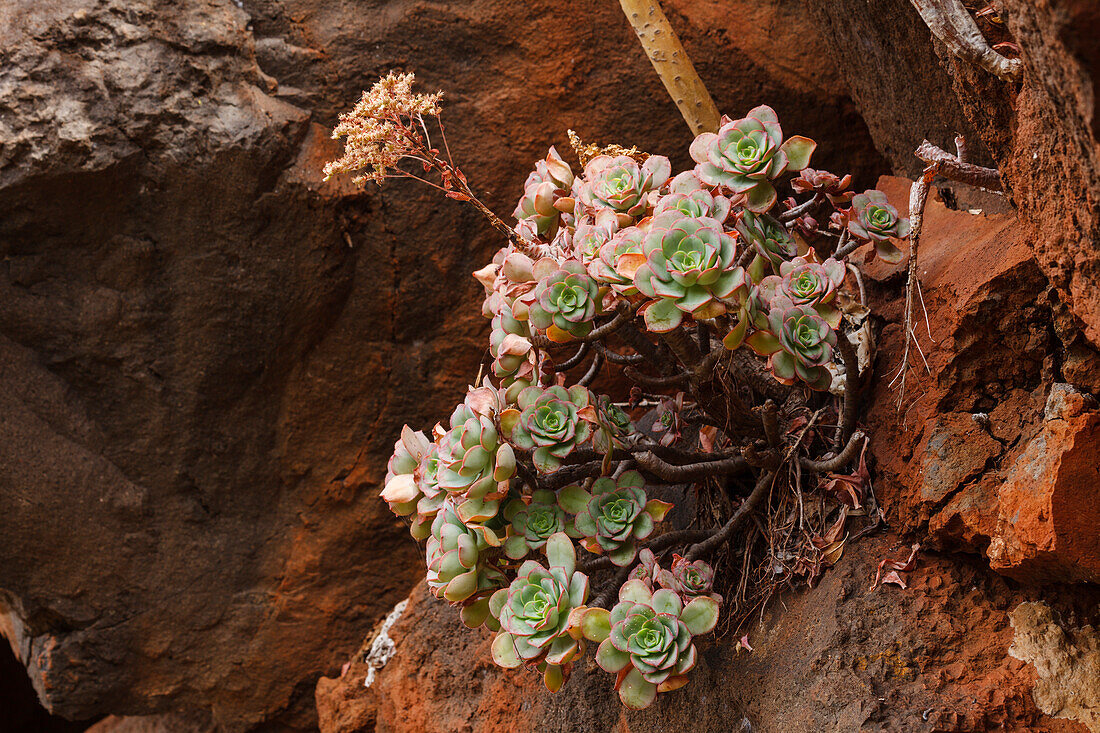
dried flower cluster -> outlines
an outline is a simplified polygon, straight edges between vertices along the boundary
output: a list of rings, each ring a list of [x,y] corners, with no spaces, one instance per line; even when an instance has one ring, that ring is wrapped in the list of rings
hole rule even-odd
[[[697,658],[694,638],[715,628],[723,598],[715,589],[722,576],[702,556],[723,553],[734,537],[746,531],[745,567],[759,538],[751,514],[777,512],[802,489],[803,476],[827,476],[820,490],[822,514],[786,528],[769,555],[768,575],[811,580],[839,556],[836,543],[850,511],[860,508],[867,472],[848,477],[835,473],[854,459],[864,439],[855,429],[860,370],[848,333],[863,327],[867,312],[847,288],[846,254],[871,242],[883,258],[899,254],[890,239],[906,235],[908,224],[878,191],[849,192],[851,178],[808,168],[816,143],[802,136],[785,137],[774,111],[762,105],[691,143],[695,168],[674,175],[667,157],[594,154],[578,173],[552,148],[527,178],[507,244],[475,277],[485,286],[484,315],[491,320],[486,376],[430,435],[405,428],[391,458],[382,496],[426,546],[427,582],[435,595],[459,606],[465,623],[494,629],[493,659],[503,667],[535,666],[551,690],[558,690],[589,642],[597,643],[597,664],[614,675],[623,704],[636,709],[685,684]],[[469,201],[464,177],[430,145],[422,118],[439,115],[438,95],[413,95],[411,75],[391,75],[378,83],[336,129],[347,141],[346,155],[325,173],[370,171],[356,179],[381,181],[409,159],[438,172],[447,195]],[[699,484],[698,501],[729,517],[722,526],[704,529],[667,528],[677,485]],[[589,388],[611,364],[636,385],[629,395],[596,394]],[[775,211],[783,187],[808,200],[788,199]],[[744,575],[731,600],[740,604],[748,579]]]

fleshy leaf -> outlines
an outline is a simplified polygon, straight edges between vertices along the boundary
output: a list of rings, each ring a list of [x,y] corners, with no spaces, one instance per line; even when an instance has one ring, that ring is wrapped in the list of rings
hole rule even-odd
[[[655,522],[662,521],[673,506],[672,503],[654,499],[650,499],[645,506],[645,512],[648,513]]]
[[[579,485],[572,485],[565,487],[558,492],[557,497],[557,502],[560,508],[564,511],[571,514],[579,514],[585,510],[592,496]]]
[[[511,633],[501,631],[497,634],[492,644],[491,650],[493,659],[496,664],[507,669],[512,669],[520,666],[522,662],[516,650]]]
[[[800,171],[809,165],[810,158],[816,147],[816,142],[808,138],[796,135],[789,138],[784,142],[780,149],[788,156],[788,162],[787,171],[794,172]]]
[[[572,575],[575,569],[575,552],[573,544],[569,537],[563,532],[557,532],[549,537],[545,546],[545,550],[550,567],[559,567],[565,569],[567,577]]]
[[[638,669],[631,669],[623,679],[619,687],[619,696],[624,705],[631,709],[638,710],[646,708],[655,700],[657,693],[657,685],[644,679]]]
[[[709,597],[701,596],[695,598],[685,606],[680,616],[681,620],[693,635],[698,635],[710,632],[716,625],[719,614],[719,604]]]

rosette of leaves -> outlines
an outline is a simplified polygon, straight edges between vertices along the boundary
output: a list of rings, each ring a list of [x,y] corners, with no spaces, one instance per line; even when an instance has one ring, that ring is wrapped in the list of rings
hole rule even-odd
[[[494,661],[503,668],[513,668],[532,663],[544,665],[544,681],[549,690],[556,692],[564,681],[562,666],[570,663],[584,652],[584,641],[569,634],[569,622],[572,611],[586,603],[589,589],[587,576],[575,570],[575,551],[572,542],[565,533],[555,533],[548,538],[545,544],[548,568],[533,560],[525,561],[520,568],[517,577],[509,586],[494,593],[489,604],[490,613],[499,620],[500,629],[491,646]]]
[[[558,270],[540,279],[534,291],[536,301],[529,307],[529,320],[532,326],[546,331],[548,338],[557,342],[567,341],[574,337],[583,337],[592,330],[592,320],[601,310],[599,287],[595,280],[589,276],[583,265],[573,259],[562,263]]]
[[[611,561],[618,566],[625,566],[634,560],[637,552],[636,542],[650,536],[654,529],[654,523],[663,520],[672,505],[656,499],[647,500],[643,477],[638,471],[626,471],[617,479],[605,476],[595,480],[590,493],[578,486],[568,487],[559,493],[559,502],[566,511],[577,515],[574,521],[575,529],[586,549],[597,554],[607,552]]]
[[[654,553],[649,548],[642,548],[638,553],[639,564],[632,569],[627,579],[634,579],[642,581],[648,589],[652,591],[656,583],[657,576],[663,571],[658,562]]]
[[[544,389],[534,385],[520,392],[517,398],[517,408],[506,410],[501,416],[501,425],[512,444],[523,450],[532,451],[532,460],[539,473],[550,473],[560,468],[563,459],[575,449],[588,441],[592,433],[591,423],[596,419],[590,393],[584,386],[576,385],[568,389],[556,385]]]
[[[528,177],[524,185],[524,192],[520,199],[514,212],[515,218],[532,226],[535,235],[549,239],[554,237],[560,225],[562,211],[555,204],[569,193],[574,181],[574,176],[568,164],[560,158],[555,149],[551,147],[545,160],[537,162],[535,170]],[[525,231],[521,233],[529,238],[532,231]]]
[[[901,262],[902,252],[891,242],[891,238],[903,238],[909,235],[910,223],[908,219],[900,217],[896,208],[889,204],[885,193],[877,190],[868,190],[853,197],[847,225],[848,231],[855,237],[862,241],[873,241],[877,255],[887,262],[892,263]]]
[[[496,515],[500,500],[507,493],[509,481],[516,473],[515,457],[511,445],[500,439],[490,412],[475,410],[468,395],[467,401],[459,405],[452,414],[450,421],[451,428],[436,440],[438,454],[437,481],[440,488],[452,494],[461,495],[461,500],[456,509],[457,515],[467,522],[482,522]],[[493,392],[493,400],[497,399],[493,388],[479,388],[470,394],[481,394],[487,390]]]
[[[630,156],[616,156],[600,155],[591,159],[585,167],[584,176],[586,182],[580,187],[579,202],[595,211],[608,210],[632,219],[644,214],[651,204],[651,193],[656,191],[667,182],[671,172],[671,164],[666,156],[650,155],[641,166]]]
[[[466,601],[476,594],[503,586],[505,578],[501,572],[484,561],[484,556],[488,549],[501,546],[501,540],[495,531],[484,525],[464,522],[457,514],[454,497],[449,497],[444,501],[431,526],[431,533],[426,542],[427,583],[432,593],[438,598],[454,602]],[[482,610],[489,611],[486,603]],[[478,621],[477,625],[484,620],[483,616]]]
[[[792,260],[780,263],[779,276],[769,276],[764,278],[760,284],[760,295],[769,302],[779,294],[795,304],[814,308],[835,330],[840,324],[841,312],[831,304],[844,278],[845,272],[844,264],[832,258],[827,259],[824,263],[813,262],[801,257],[797,257]]]
[[[765,298],[761,290],[761,285],[757,284],[750,289],[741,306],[738,323],[727,335],[723,340],[723,345],[730,350],[735,350],[741,346],[750,328],[761,330],[767,330],[769,326],[768,320],[769,306],[769,299]]]
[[[519,391],[512,388],[518,382],[528,387],[534,375],[536,366],[534,349],[530,339],[530,330],[527,323],[514,317],[513,304],[504,303],[499,313],[493,317],[490,335],[490,352],[494,359],[492,366],[492,374],[499,379],[501,388],[506,390],[505,402],[510,401]]]
[[[552,534],[567,531],[567,521],[570,526],[572,521],[558,504],[557,497],[553,491],[543,490],[535,490],[527,503],[518,498],[510,502],[505,511],[505,519],[510,522],[510,532],[503,545],[506,555],[512,559],[521,559],[532,551],[541,549]]]
[[[623,584],[619,591],[619,603],[608,613],[605,609],[585,608],[574,611],[571,625],[575,633],[591,641],[600,641],[595,660],[603,670],[616,675],[616,687],[624,705],[632,709],[642,709],[651,704],[658,694],[678,689],[687,683],[687,674],[695,667],[697,656],[692,637],[710,632],[716,626],[719,611],[717,602],[706,596],[696,597],[685,605],[679,595],[668,589],[651,591],[642,580],[632,579]]]
[[[634,277],[637,271],[646,261],[644,250],[645,233],[641,228],[631,226],[621,230],[600,248],[597,259],[592,260],[588,265],[588,273],[599,283],[610,286],[617,292],[625,296],[630,296],[639,292],[634,284]]]
[[[644,239],[644,250],[648,260],[635,271],[634,283],[639,292],[655,300],[644,306],[644,317],[648,330],[659,333],[671,331],[679,326],[685,312],[699,319],[712,318],[725,312],[727,307],[720,300],[729,297],[744,283],[744,271],[735,264],[736,251],[734,238],[723,230],[721,225],[716,219],[683,217],[666,227],[653,226]]]
[[[746,210],[735,226],[743,241],[752,245],[756,251],[758,258],[750,267],[754,282],[761,280],[757,273],[762,274],[761,266],[765,260],[770,264],[773,272],[779,272],[782,262],[789,260],[798,255],[798,246],[784,226],[777,220],[766,214],[756,214]]]
[[[799,176],[791,180],[791,187],[797,193],[816,193],[824,195],[835,206],[847,205],[855,193],[847,190],[851,183],[851,175],[847,174],[841,178],[827,171],[805,168],[800,172]]]
[[[719,603],[723,602],[721,596],[713,592],[714,570],[709,564],[701,560],[690,562],[679,555],[675,555],[670,570],[658,569],[656,575],[656,582],[663,588],[674,591],[686,602],[696,597],[704,596]]]
[[[415,474],[420,465],[421,459],[433,445],[422,431],[413,431],[408,425],[404,425],[399,440],[394,443],[394,451],[387,464],[387,473],[384,480],[384,488],[380,495],[389,505],[396,516],[407,516],[415,512],[419,499],[423,496]]]
[[[811,307],[795,305],[781,295],[771,301],[768,331],[757,331],[746,337],[746,342],[757,354],[769,356],[769,367],[776,380],[783,384],[793,385],[798,378],[815,390],[826,391],[831,383],[831,375],[825,365],[831,363],[836,342],[836,334],[826,321]]]
[[[725,187],[738,194],[745,194],[749,211],[764,212],[771,208],[777,199],[777,193],[771,181],[788,171],[797,172],[806,167],[816,146],[816,142],[801,136],[793,136],[784,141],[782,130],[774,110],[767,106],[759,106],[750,111],[744,118],[724,123],[717,133],[703,133],[694,140],[690,148],[691,157],[697,162],[696,171],[700,179],[708,185]]]
[[[635,432],[634,424],[627,413],[620,408],[606,395],[601,395],[597,404],[597,425],[593,438],[593,446],[598,453],[606,454],[616,448],[624,448],[623,439]]]
[[[669,184],[669,193],[658,200],[654,209],[653,216],[656,222],[678,219],[682,216],[712,218],[723,223],[729,214],[732,203],[728,197],[716,194],[704,187],[694,171],[688,171],[675,176]]]
[[[586,266],[599,256],[600,248],[609,241],[612,235],[611,226],[586,223],[577,225],[572,237],[572,248],[580,262]]]

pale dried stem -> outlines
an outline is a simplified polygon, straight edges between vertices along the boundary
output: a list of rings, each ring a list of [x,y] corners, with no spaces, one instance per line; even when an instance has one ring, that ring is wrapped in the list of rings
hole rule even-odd
[[[1005,58],[992,49],[983,36],[961,0],[910,0],[935,38],[942,42],[957,56],[988,71],[1006,81],[1018,81],[1022,76],[1023,69],[1021,60]]]
[[[621,7],[658,75],[695,137],[704,132],[715,132],[719,127],[721,115],[657,0],[620,0]]]

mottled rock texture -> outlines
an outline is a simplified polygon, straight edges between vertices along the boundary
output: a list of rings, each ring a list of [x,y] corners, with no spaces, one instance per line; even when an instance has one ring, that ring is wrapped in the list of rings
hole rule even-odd
[[[374,78],[392,68],[416,69],[427,87],[446,89],[450,144],[477,187],[498,211],[509,212],[530,164],[572,126],[586,139],[639,145],[687,162],[688,134],[615,4],[594,0],[571,3],[267,0],[11,0],[0,8],[0,623],[47,708],[72,718],[207,710],[226,727],[312,728],[315,679],[334,672],[421,572],[419,551],[374,495],[401,423],[427,426],[444,416],[476,369],[488,327],[476,308],[480,287],[468,274],[487,260],[498,241],[477,217],[412,185],[358,192],[339,182],[321,184],[320,166],[337,152],[326,131]],[[774,104],[788,128],[818,138],[822,165],[847,165],[868,184],[885,167],[825,52],[825,39],[804,22],[798,2],[740,4],[767,36],[745,34],[729,23],[726,3],[669,2],[669,11],[722,109],[735,115],[762,101]]]

